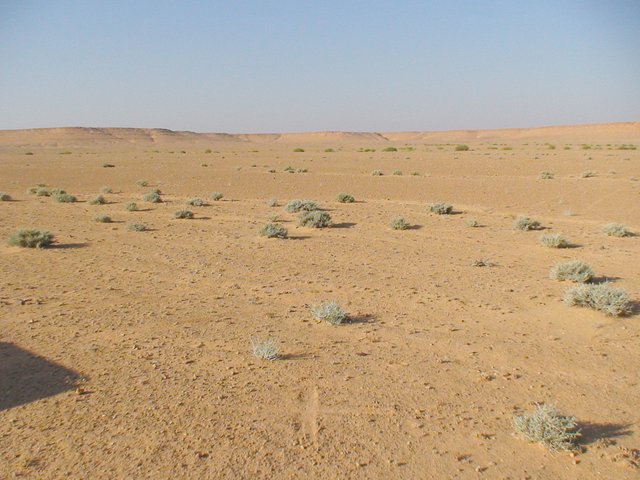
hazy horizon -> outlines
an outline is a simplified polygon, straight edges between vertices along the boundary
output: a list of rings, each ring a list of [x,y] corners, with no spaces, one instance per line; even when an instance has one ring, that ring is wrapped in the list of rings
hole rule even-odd
[[[206,133],[287,133],[321,131],[379,132],[469,130],[628,122],[640,121],[640,60],[640,2],[579,1],[515,3],[494,0],[479,4],[475,2],[324,2],[315,5],[283,0],[274,5],[250,0],[241,4],[185,2],[109,2],[4,2],[0,7],[0,59],[4,67],[0,75],[1,129],[80,127],[115,128],[159,128]]]

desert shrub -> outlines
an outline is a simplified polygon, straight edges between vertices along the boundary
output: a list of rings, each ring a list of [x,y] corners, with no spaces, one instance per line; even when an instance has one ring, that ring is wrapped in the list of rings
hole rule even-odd
[[[306,211],[311,211],[318,210],[319,208],[318,204],[314,201],[303,199],[296,199],[290,201],[284,206],[284,210],[290,213],[295,213],[303,210]]]
[[[52,196],[63,195],[67,193],[64,189],[58,188],[57,187],[52,189],[51,189],[49,193]]]
[[[125,205],[125,209],[128,211],[137,211],[138,209],[138,207],[136,203],[134,202],[127,202]]]
[[[29,151],[28,151],[23,154],[25,155],[34,155],[34,153]]]
[[[147,202],[154,203],[160,203],[163,201],[158,193],[152,191],[147,193],[143,195],[143,200]]]
[[[199,198],[192,198],[187,200],[186,204],[192,206],[197,206],[197,207],[206,205],[205,204],[205,202],[203,199]]]
[[[323,151],[326,153],[331,153],[335,152],[335,150],[331,148],[327,148]]]
[[[53,197],[57,202],[64,203],[73,203],[77,201],[76,197],[67,193],[61,193],[53,195]]]
[[[381,150],[384,152],[396,152],[398,151],[396,147],[390,146],[391,147],[387,147]]]
[[[544,234],[539,237],[539,240],[542,245],[551,248],[569,248],[570,244],[561,234],[557,233],[552,233],[548,234]]]
[[[10,195],[4,192],[0,192],[0,201],[9,201],[13,198]]]
[[[206,154],[211,154],[212,152],[212,150],[211,149],[207,149],[203,152]]]
[[[551,451],[564,450],[571,450],[575,448],[575,444],[580,435],[577,425],[575,417],[560,415],[554,407],[542,404],[537,404],[533,412],[514,417],[514,429],[516,434],[531,442],[540,443],[545,447]]]
[[[140,180],[136,181],[136,183],[138,186],[145,187],[149,185],[149,182],[146,180]]]
[[[409,225],[405,220],[403,217],[396,217],[392,219],[390,223],[390,227],[395,230],[406,230],[409,226]]]
[[[264,236],[268,238],[280,238],[282,239],[287,238],[288,233],[287,229],[279,225],[270,222],[264,225],[260,228],[258,232],[260,236]]]
[[[27,190],[27,194],[34,195],[36,195],[39,189],[43,188],[46,186],[43,184],[38,184],[35,186],[29,187]]]
[[[373,170],[371,173],[372,176],[383,176],[383,172],[381,170],[375,169],[377,170]]]
[[[336,301],[325,301],[316,306],[311,306],[311,313],[316,320],[323,321],[336,325],[341,324],[347,320],[348,316],[347,314]]]
[[[539,174],[539,178],[542,179],[552,179],[554,178],[554,174],[548,171],[544,171]]]
[[[550,268],[549,278],[561,281],[568,280],[577,283],[585,283],[590,281],[594,277],[594,272],[589,265],[581,261],[571,261],[567,262],[559,263]]]
[[[453,211],[453,206],[449,204],[438,202],[440,203],[436,203],[428,205],[428,208],[430,212],[440,215],[451,214]]]
[[[623,237],[632,236],[632,231],[628,230],[626,226],[622,224],[613,223],[609,223],[602,226],[602,232],[609,236]]]
[[[92,205],[102,205],[108,203],[103,195],[99,195],[89,200],[88,203]]]
[[[314,211],[305,211],[300,214],[298,218],[298,225],[306,227],[319,228],[323,228],[328,227],[332,224],[331,220],[331,216],[326,212],[316,210]]]
[[[48,188],[44,187],[38,187],[34,192],[36,196],[50,196],[51,194],[50,190]]]
[[[412,174],[410,175],[415,176],[420,176],[420,173],[416,171],[414,171],[410,173]]]
[[[221,192],[213,192],[210,194],[210,198],[215,201],[217,201],[221,200],[224,196]]]
[[[8,244],[12,246],[17,246],[27,248],[44,248],[51,245],[53,243],[54,237],[50,232],[41,230],[31,229],[20,229],[8,239]]]
[[[541,224],[537,221],[524,216],[518,216],[514,223],[514,228],[518,230],[522,230],[526,231],[533,230],[538,230],[541,228]]]
[[[192,211],[186,210],[180,210],[175,212],[174,217],[177,219],[193,219],[194,215]]]
[[[130,231],[134,231],[139,232],[146,231],[147,229],[146,225],[139,223],[129,223],[126,228]]]
[[[270,207],[277,207],[278,205],[278,201],[276,198],[272,198],[267,201],[267,205]]]
[[[114,168],[115,166],[114,164],[106,163],[102,164],[102,167],[105,168]]]
[[[251,339],[251,349],[253,356],[259,359],[264,360],[276,360],[279,355],[279,349],[274,339]]]
[[[588,307],[602,312],[610,316],[623,316],[631,313],[632,307],[629,296],[624,290],[613,287],[607,283],[593,285],[589,284],[583,284],[571,287],[565,291],[563,298],[564,303],[571,306],[575,306]]]
[[[304,168],[298,168],[296,171],[296,173],[307,173],[308,171],[308,169]]]
[[[100,188],[100,192],[105,194],[109,194],[113,193],[113,189],[109,186],[104,186]]]
[[[494,263],[487,259],[475,259],[471,264],[471,266],[476,267],[491,267],[495,265]]]
[[[590,171],[586,171],[581,173],[581,178],[589,178],[594,177],[597,175],[596,172]]]
[[[466,220],[466,223],[468,227],[473,227],[471,228],[479,227],[480,225],[480,223],[474,218],[470,218]]]
[[[341,203],[351,203],[355,202],[355,198],[351,195],[346,193],[339,193],[337,196],[337,201]]]
[[[459,144],[455,146],[455,151],[467,151],[469,150],[469,146],[464,144]]]
[[[295,173],[295,168],[291,166],[288,166],[283,170],[289,173]]]
[[[402,176],[403,174],[401,170],[397,169],[393,171],[392,174],[396,176]]]
[[[294,148],[293,152],[297,153],[301,153],[306,151],[302,148]]]
[[[105,214],[99,214],[94,217],[94,220],[99,223],[111,223],[112,221],[111,217]]]

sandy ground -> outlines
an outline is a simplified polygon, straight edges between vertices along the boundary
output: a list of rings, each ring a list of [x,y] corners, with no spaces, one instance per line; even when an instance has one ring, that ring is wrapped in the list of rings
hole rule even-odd
[[[620,143],[640,144],[640,123],[538,130],[433,134],[321,134],[278,136],[202,136],[161,131],[44,130],[0,133],[0,189],[16,200],[0,203],[0,448],[0,478],[64,479],[185,478],[637,479],[633,450],[640,447],[640,314],[617,318],[562,304],[560,297],[568,285],[548,278],[549,268],[559,261],[581,259],[640,301],[640,237],[612,238],[600,232],[602,223],[619,222],[640,233],[640,150],[618,150]],[[513,415],[531,410],[535,402],[553,402],[562,413],[575,415],[583,428],[580,454],[553,453],[513,436]],[[336,223],[329,229],[296,228],[296,215],[284,212],[282,205],[292,198],[316,199]],[[577,247],[551,250],[538,244],[539,232],[514,231],[512,224],[517,213],[537,218],[549,232],[562,232]],[[55,248],[35,250],[10,247],[3,242],[19,227],[45,228],[57,235]],[[353,321],[337,327],[313,320],[308,306],[335,298],[351,315]],[[27,187],[40,183],[63,188],[81,200],[72,205],[26,194]],[[172,215],[190,198],[219,191],[225,198],[194,210],[194,220],[175,220]],[[257,337],[278,339],[282,358],[271,362],[253,358],[249,342]],[[289,231],[289,240],[265,239],[256,230],[275,214]],[[455,215],[428,214],[426,204],[437,201],[453,203]],[[143,203],[141,195],[155,186],[162,190],[162,204]],[[108,205],[90,205],[85,201],[111,185]],[[401,215],[414,227],[404,231],[390,230],[388,223]],[[355,195],[357,203],[340,205],[334,198],[340,191]],[[152,230],[133,233],[126,228],[129,221],[145,223]],[[92,220],[98,212],[110,215],[115,223],[101,224]],[[143,210],[129,213],[123,206],[134,200]],[[453,146],[463,140],[471,150],[457,153]],[[472,267],[477,259],[489,260],[494,266]],[[545,170],[556,174],[552,181],[537,178]],[[466,226],[470,217],[479,220],[479,229]],[[269,198],[278,198],[279,207],[268,207]],[[287,173],[287,165],[307,173]]]

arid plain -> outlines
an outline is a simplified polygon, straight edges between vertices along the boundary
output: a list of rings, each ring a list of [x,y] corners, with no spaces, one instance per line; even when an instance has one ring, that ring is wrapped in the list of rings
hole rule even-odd
[[[198,134],[144,129],[49,129],[0,132],[0,189],[13,199],[0,202],[0,478],[44,479],[183,478],[631,479],[639,476],[640,419],[640,149],[640,123],[491,131],[253,135]],[[568,284],[548,277],[555,263],[579,259],[591,265],[598,278],[626,291],[633,301],[631,315],[616,317],[561,302]],[[582,431],[576,453],[551,452],[514,435],[513,418],[542,402],[554,404],[561,413],[575,416]],[[300,227],[283,206],[292,199],[312,199],[331,216],[334,226],[320,229]],[[5,244],[18,228],[42,228],[56,235],[52,248],[26,249]],[[349,321],[337,326],[314,320],[309,306],[335,299],[349,314]],[[271,361],[254,358],[250,342],[258,338],[277,340],[281,357]],[[79,200],[70,204],[26,193],[34,185],[64,189]],[[264,238],[257,230],[270,219],[288,230],[288,239]],[[538,242],[542,233],[563,233],[572,248],[547,248]],[[514,220],[520,213],[541,222],[543,231],[515,231]],[[602,224],[621,223],[637,235],[620,238],[604,235]],[[453,215],[434,215],[426,205],[439,201],[453,204]],[[407,230],[392,230],[388,222],[401,215],[410,225]],[[142,196],[157,187],[162,203],[144,202]],[[106,204],[88,203],[107,185]],[[174,219],[175,211],[189,208],[194,219]],[[354,204],[335,201],[340,192],[355,196]],[[208,201],[205,206],[186,206],[194,196]],[[148,231],[129,231],[130,222],[145,224]],[[109,215],[111,223],[95,222],[97,214]],[[138,211],[126,211],[126,202],[137,202]],[[222,192],[222,200],[210,200],[211,192]]]

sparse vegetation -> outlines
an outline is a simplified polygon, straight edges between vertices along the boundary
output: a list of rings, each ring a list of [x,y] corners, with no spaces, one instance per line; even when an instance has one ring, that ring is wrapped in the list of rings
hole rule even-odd
[[[264,225],[259,229],[258,233],[260,236],[264,236],[268,238],[278,238],[282,239],[287,238],[288,234],[287,229],[280,225],[271,222]]]
[[[598,174],[596,172],[590,171],[586,171],[581,173],[581,178],[589,178],[594,177]]]
[[[473,228],[481,226],[480,225],[479,222],[474,218],[470,218],[466,220],[467,227],[468,226]]]
[[[279,349],[274,339],[267,338],[269,339],[251,339],[251,349],[253,356],[259,359],[264,360],[268,360],[272,361],[277,359],[279,355]]]
[[[141,187],[145,187],[149,185],[149,182],[146,180],[140,180],[136,181],[136,184]]]
[[[594,272],[589,265],[581,261],[570,261],[568,262],[558,263],[551,268],[549,275],[551,279],[562,281],[568,280],[577,283],[585,283],[590,281],[594,276]]]
[[[528,231],[533,230],[538,230],[542,228],[540,222],[524,216],[518,216],[514,223],[514,228],[518,230]]]
[[[302,148],[294,148],[293,152],[298,153],[302,153],[306,151]]]
[[[139,223],[130,223],[128,224],[127,225],[127,229],[130,231],[142,232],[147,230],[147,229],[146,225]]]
[[[344,323],[348,317],[347,313],[344,311],[336,301],[325,301],[316,306],[311,307],[311,313],[316,320],[323,321],[336,325]]]
[[[455,146],[455,151],[467,151],[469,150],[469,146],[465,144],[459,144]]]
[[[38,196],[50,196],[51,194],[50,190],[48,188],[44,187],[40,187],[35,190],[35,195]]]
[[[613,287],[608,283],[600,284],[583,284],[571,287],[565,291],[563,298],[564,303],[571,306],[575,306],[588,307],[604,313],[610,316],[623,316],[632,313],[632,307],[629,296],[624,290]]]
[[[125,205],[125,209],[128,211],[137,211],[138,209],[138,207],[136,203],[134,202],[127,202]]]
[[[94,217],[94,220],[99,223],[111,223],[112,221],[111,217],[105,214],[99,214]]]
[[[44,248],[50,246],[54,240],[54,235],[47,231],[32,229],[20,229],[8,239],[8,244],[12,246],[17,246],[25,248]]]
[[[383,176],[383,172],[381,170],[375,169],[377,170],[373,170],[371,174],[373,176]]]
[[[391,147],[387,147],[381,150],[384,152],[396,152],[398,151],[396,147],[390,146]]]
[[[284,206],[284,210],[289,213],[295,213],[301,211],[314,211],[320,209],[317,203],[313,201],[304,199],[296,199],[290,201]]]
[[[405,220],[403,217],[396,217],[392,219],[390,223],[390,227],[395,230],[406,230],[409,226],[409,225]]]
[[[554,178],[554,174],[552,172],[546,171],[544,171],[539,174],[539,178],[545,180]]]
[[[102,164],[102,167],[105,168],[114,168],[115,166],[114,164],[106,163]]]
[[[107,202],[104,196],[103,195],[99,195],[89,200],[88,203],[91,205],[103,205],[107,203]]]
[[[330,214],[326,212],[317,210],[313,211],[305,211],[300,214],[298,218],[298,225],[305,227],[319,228],[323,228],[331,226],[332,222]]]
[[[393,171],[392,174],[396,176],[402,176],[402,174],[403,174],[401,170],[397,169]]]
[[[210,198],[214,201],[219,201],[225,196],[220,192],[213,192],[210,194]]]
[[[143,200],[150,203],[161,203],[162,201],[160,194],[154,191],[152,191],[143,195]]]
[[[11,201],[12,199],[12,198],[9,194],[4,192],[0,192],[0,201]]]
[[[111,187],[109,186],[104,186],[100,188],[100,192],[104,194],[109,194],[113,193],[113,191]]]
[[[337,196],[337,201],[341,203],[351,203],[355,202],[355,198],[351,195],[346,193],[339,193]]]
[[[336,151],[332,148],[327,148],[323,151],[326,153],[332,153]]]
[[[557,233],[552,233],[548,234],[544,234],[539,237],[540,243],[545,246],[551,248],[569,248],[570,244],[561,234]]]
[[[188,210],[180,210],[175,212],[174,217],[177,219],[193,219],[194,217],[194,213]]]
[[[199,198],[191,198],[187,200],[186,204],[192,206],[200,207],[205,205],[205,201],[203,199]]]
[[[272,198],[267,201],[267,205],[270,207],[277,207],[278,205],[278,201],[276,198]]]
[[[528,413],[514,417],[514,429],[516,434],[530,442],[539,443],[551,451],[566,450],[571,450],[575,448],[575,444],[580,435],[575,417],[560,415],[554,407],[544,404],[536,404],[534,411],[532,413]]]
[[[616,223],[609,223],[602,226],[602,231],[608,236],[621,237],[625,237],[632,236],[632,233],[625,225]]]
[[[432,213],[434,213],[440,215],[444,215],[453,213],[453,206],[449,204],[438,202],[439,203],[435,203],[428,205],[428,210]]]
[[[53,195],[54,200],[60,203],[73,203],[77,201],[76,197],[67,193],[58,193]]]
[[[494,266],[494,263],[486,259],[477,259],[472,262],[471,266],[476,267],[489,267]]]

